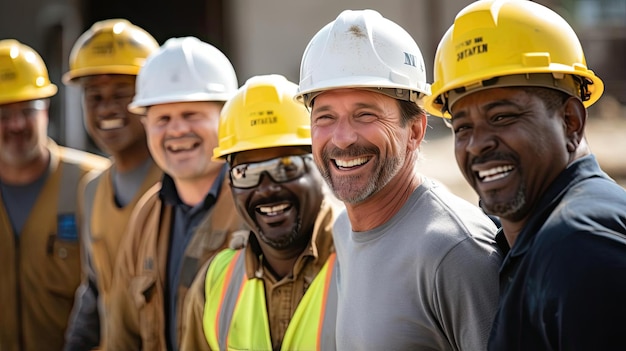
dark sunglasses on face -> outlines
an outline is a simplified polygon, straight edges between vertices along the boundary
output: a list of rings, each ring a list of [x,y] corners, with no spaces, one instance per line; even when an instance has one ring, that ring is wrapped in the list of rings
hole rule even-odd
[[[265,172],[275,183],[281,183],[290,181],[300,177],[306,172],[305,159],[312,159],[311,154],[305,155],[294,155],[274,158],[266,161],[240,164],[231,168],[230,173],[231,183],[233,187],[244,189],[255,187],[260,183],[261,175]]]

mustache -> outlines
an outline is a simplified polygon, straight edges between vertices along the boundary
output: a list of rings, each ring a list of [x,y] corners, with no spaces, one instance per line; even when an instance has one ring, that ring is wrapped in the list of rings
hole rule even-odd
[[[470,165],[478,164],[487,162],[492,161],[506,161],[517,162],[517,159],[508,153],[506,153],[499,151],[493,151],[476,157],[471,160]]]
[[[334,147],[328,147],[324,149],[322,153],[322,157],[325,162],[330,161],[330,159],[345,158],[351,158],[361,156],[365,154],[379,154],[381,150],[377,147],[373,146],[352,145],[347,148],[342,149]]]
[[[253,212],[255,211],[257,206],[271,204],[275,203],[290,202],[295,205],[298,204],[298,200],[293,196],[289,193],[285,191],[282,191],[278,194],[273,194],[269,196],[263,197],[259,197],[255,199],[250,200],[250,202],[247,207]],[[257,189],[256,188],[251,189]]]
[[[164,141],[176,140],[185,139],[202,139],[195,133],[187,133],[183,135],[172,136],[168,136],[164,138]]]

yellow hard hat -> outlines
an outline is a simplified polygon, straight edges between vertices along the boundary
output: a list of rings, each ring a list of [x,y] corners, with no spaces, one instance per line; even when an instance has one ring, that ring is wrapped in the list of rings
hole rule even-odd
[[[70,70],[63,77],[63,83],[68,84],[75,83],[77,78],[93,75],[104,74],[118,74],[137,75],[147,57],[159,48],[159,44],[148,32],[125,19],[111,19],[100,21],[95,23],[77,39],[71,51],[69,61]]]
[[[432,95],[426,98],[426,109],[430,114],[450,118],[449,109],[456,100],[466,94],[487,88],[507,86],[540,86],[558,89],[578,97],[587,108],[599,99],[604,89],[604,83],[587,66],[582,47],[576,34],[569,24],[558,14],[546,7],[528,0],[480,0],[472,3],[459,12],[453,24],[441,39],[435,55],[432,90]]]
[[[58,87],[50,82],[46,66],[40,55],[30,47],[13,39],[0,40],[0,104],[6,104],[16,102],[47,98],[55,95]]]
[[[308,111],[304,105],[296,101],[297,85],[287,80],[283,75],[274,74],[257,76],[250,78],[224,106],[221,112],[218,136],[219,144],[214,150],[214,159],[222,159],[233,153],[249,150],[285,146],[311,146],[310,120]]]

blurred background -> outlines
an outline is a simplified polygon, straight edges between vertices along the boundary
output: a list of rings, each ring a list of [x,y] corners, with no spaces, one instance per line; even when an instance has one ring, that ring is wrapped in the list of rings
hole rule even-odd
[[[68,69],[69,53],[76,39],[96,21],[112,18],[125,18],[147,30],[162,44],[170,37],[195,36],[218,47],[232,60],[241,85],[252,75],[278,73],[297,83],[301,56],[309,40],[323,26],[333,20],[344,9],[373,9],[402,26],[414,37],[421,49],[426,63],[428,80],[432,82],[432,63],[439,39],[452,23],[457,12],[472,1],[464,0],[236,0],[22,0],[18,1],[0,0],[0,39],[14,38],[32,47],[41,54],[47,65],[51,79],[59,88],[59,92],[51,101],[49,135],[60,144],[97,152],[83,128],[79,89],[64,86],[60,78]],[[585,51],[588,66],[605,81],[605,92],[601,100],[589,109],[588,139],[603,168],[617,181],[626,187],[626,39],[626,0],[537,0],[567,19],[577,33]],[[427,141],[423,146],[423,158],[417,166],[423,173],[438,179],[455,192],[473,202],[478,199],[462,178],[454,160],[451,133],[438,117],[430,117]]]

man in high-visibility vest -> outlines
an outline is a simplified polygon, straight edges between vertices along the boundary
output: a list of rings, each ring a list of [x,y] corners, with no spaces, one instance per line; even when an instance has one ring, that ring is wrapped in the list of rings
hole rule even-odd
[[[29,46],[12,39],[0,40],[0,243],[0,345],[1,351],[61,350],[64,342],[64,334],[76,291],[81,279],[80,232],[79,180],[92,172],[99,172],[109,166],[109,160],[100,156],[58,145],[47,136],[49,99],[57,93],[57,86],[50,82],[46,66],[39,54]]]
[[[84,256],[83,279],[77,292],[74,306],[66,335],[65,351],[89,350],[99,345],[105,311],[103,302],[108,294],[118,247],[132,211],[145,191],[161,179],[163,173],[151,157],[146,140],[146,134],[139,116],[129,112],[127,108],[135,93],[136,76],[148,55],[160,48],[157,41],[146,31],[124,19],[110,19],[97,22],[77,39],[72,50],[69,61],[70,69],[63,77],[65,84],[79,86],[82,92],[84,120],[87,131],[101,150],[111,156],[112,166],[95,177],[84,177],[83,219],[82,223]]]
[[[182,350],[223,350],[228,349],[271,350],[334,349],[335,309],[336,293],[332,228],[336,215],[342,205],[330,195],[311,157],[309,117],[306,108],[294,100],[297,86],[280,75],[264,75],[251,78],[223,108],[219,128],[219,145],[214,151],[214,157],[227,160],[231,167],[229,173],[231,191],[239,213],[253,229],[244,250],[226,249],[210,261],[207,268],[201,270],[190,290],[184,314]]]

